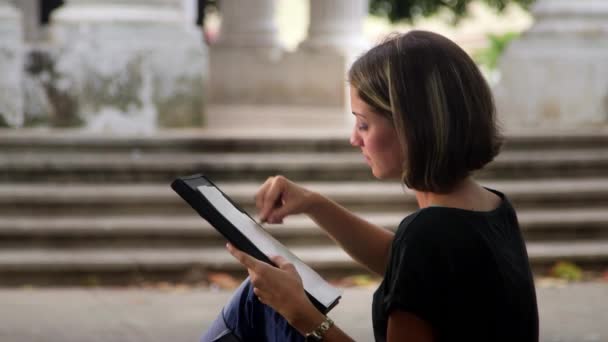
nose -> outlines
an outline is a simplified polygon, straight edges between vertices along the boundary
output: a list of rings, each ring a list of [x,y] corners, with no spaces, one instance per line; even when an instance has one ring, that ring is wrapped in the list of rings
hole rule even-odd
[[[356,127],[353,127],[353,129],[349,140],[351,145],[355,147],[360,146],[361,146],[361,138],[358,133]]]

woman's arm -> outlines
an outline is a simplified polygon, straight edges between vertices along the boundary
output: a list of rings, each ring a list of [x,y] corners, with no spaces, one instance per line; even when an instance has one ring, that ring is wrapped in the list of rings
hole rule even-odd
[[[320,194],[305,189],[281,176],[276,176],[268,179],[261,187],[256,195],[256,205],[260,213],[260,220],[272,223],[281,223],[284,217],[294,214],[303,213],[311,217],[316,224],[328,233],[330,237],[346,251],[352,258],[377,274],[383,275],[388,259],[388,255],[394,234],[390,231],[375,225],[353,214],[343,207]]]
[[[313,194],[314,199],[307,215],[320,227],[355,260],[365,266],[372,271],[379,275],[383,275],[388,261],[388,256],[394,233],[388,230],[373,224],[353,214],[345,208],[331,200],[319,194]]]
[[[405,311],[396,310],[390,313],[387,330],[387,342],[431,342],[435,341],[432,328],[430,324],[424,320],[413,314]],[[316,328],[323,322],[324,316],[313,307],[311,312],[307,314],[302,313],[301,319],[289,323],[304,335]],[[323,341],[331,342],[354,341],[338,327],[334,325],[328,330],[323,338]]]
[[[290,324],[304,336],[320,326],[326,317],[312,305],[306,305],[296,316],[291,319],[286,318]],[[323,341],[332,342],[348,342],[355,341],[337,326],[333,325],[325,334],[323,337]]]
[[[431,342],[435,341],[432,329],[429,323],[408,312],[396,310],[389,316],[387,331],[387,342]],[[323,341],[331,342],[354,341],[338,327],[334,325],[328,330],[323,338]],[[310,320],[307,324],[303,322],[290,323],[303,334],[311,331],[320,325],[324,318],[322,314],[317,311],[317,316],[311,315],[314,320]],[[315,320],[318,323],[314,324]]]
[[[387,341],[392,342],[396,341],[417,342],[431,342],[435,341],[431,325],[426,321],[411,313],[399,310],[394,310],[389,316],[387,331]]]

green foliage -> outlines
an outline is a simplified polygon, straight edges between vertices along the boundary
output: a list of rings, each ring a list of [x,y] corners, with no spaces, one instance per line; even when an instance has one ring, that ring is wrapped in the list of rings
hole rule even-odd
[[[577,281],[582,280],[583,276],[582,269],[576,265],[570,262],[564,261],[560,261],[555,264],[550,270],[551,276],[566,280],[573,281]]]
[[[509,32],[501,35],[491,34],[488,35],[489,44],[486,48],[476,51],[473,56],[477,64],[483,66],[489,70],[494,70],[497,66],[500,58],[504,52],[509,43],[513,40],[519,37],[520,34],[516,32]]]
[[[392,22],[403,20],[412,21],[415,17],[422,16],[430,16],[438,12],[443,9],[447,9],[453,13],[456,22],[460,19],[466,16],[470,3],[477,0],[370,0],[370,13],[384,17],[387,17]],[[508,4],[515,3],[527,9],[535,0],[481,0],[492,8],[500,12],[505,9]]]
[[[9,127],[9,125],[7,121],[5,119],[5,113],[4,115],[1,111],[0,113],[0,127],[3,128]]]

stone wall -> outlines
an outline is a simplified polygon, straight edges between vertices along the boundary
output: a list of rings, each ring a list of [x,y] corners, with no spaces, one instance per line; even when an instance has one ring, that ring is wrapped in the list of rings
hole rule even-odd
[[[502,59],[500,67],[502,77],[499,85],[495,90],[499,115],[506,126],[517,128],[525,127],[567,129],[605,127],[608,123],[608,1],[600,0],[538,0],[533,9],[535,23],[521,38],[510,45]]]
[[[22,88],[22,109],[12,111],[21,113],[19,119],[5,119],[7,126],[78,127],[93,131],[130,132],[154,132],[157,128],[203,126],[203,88],[206,75],[206,49],[200,31],[188,21],[181,8],[181,0],[129,1],[110,1],[72,0],[53,13],[47,41],[28,42],[28,47],[17,54],[21,59],[13,58],[12,65],[0,60],[0,68],[25,71],[6,81],[16,88]],[[0,25],[7,26],[10,21],[2,18]],[[21,43],[21,38],[13,34],[15,42]],[[10,103],[3,99],[0,104]]]
[[[23,123],[23,106],[22,83],[23,49],[21,20],[21,16],[8,0],[0,0],[0,105],[0,127],[10,127],[21,126]]]
[[[207,117],[209,127],[255,129],[273,127],[342,128],[350,124],[351,117],[346,72],[355,56],[362,52],[367,46],[362,32],[364,19],[367,15],[368,0],[309,0],[309,25],[307,37],[294,51],[288,51],[279,43],[275,9],[278,0],[222,0],[220,7],[222,22],[219,40],[210,51],[209,111]]]

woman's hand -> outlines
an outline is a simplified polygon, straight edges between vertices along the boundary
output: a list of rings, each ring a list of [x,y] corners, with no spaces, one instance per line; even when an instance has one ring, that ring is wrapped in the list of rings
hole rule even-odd
[[[315,328],[323,321],[324,317],[312,304],[305,293],[301,279],[294,266],[282,257],[277,256],[270,259],[278,266],[278,268],[256,259],[245,253],[237,249],[228,242],[227,247],[230,253],[243,265],[248,269],[250,280],[254,288],[253,290],[255,294],[261,302],[271,307],[286,319],[291,325],[302,333],[308,332]]]
[[[259,212],[259,217],[261,222],[276,223],[281,223],[286,216],[294,214],[305,213],[309,211],[314,201],[314,193],[294,183],[282,176],[275,176],[267,179],[265,183],[260,188],[255,196],[256,206]]]

